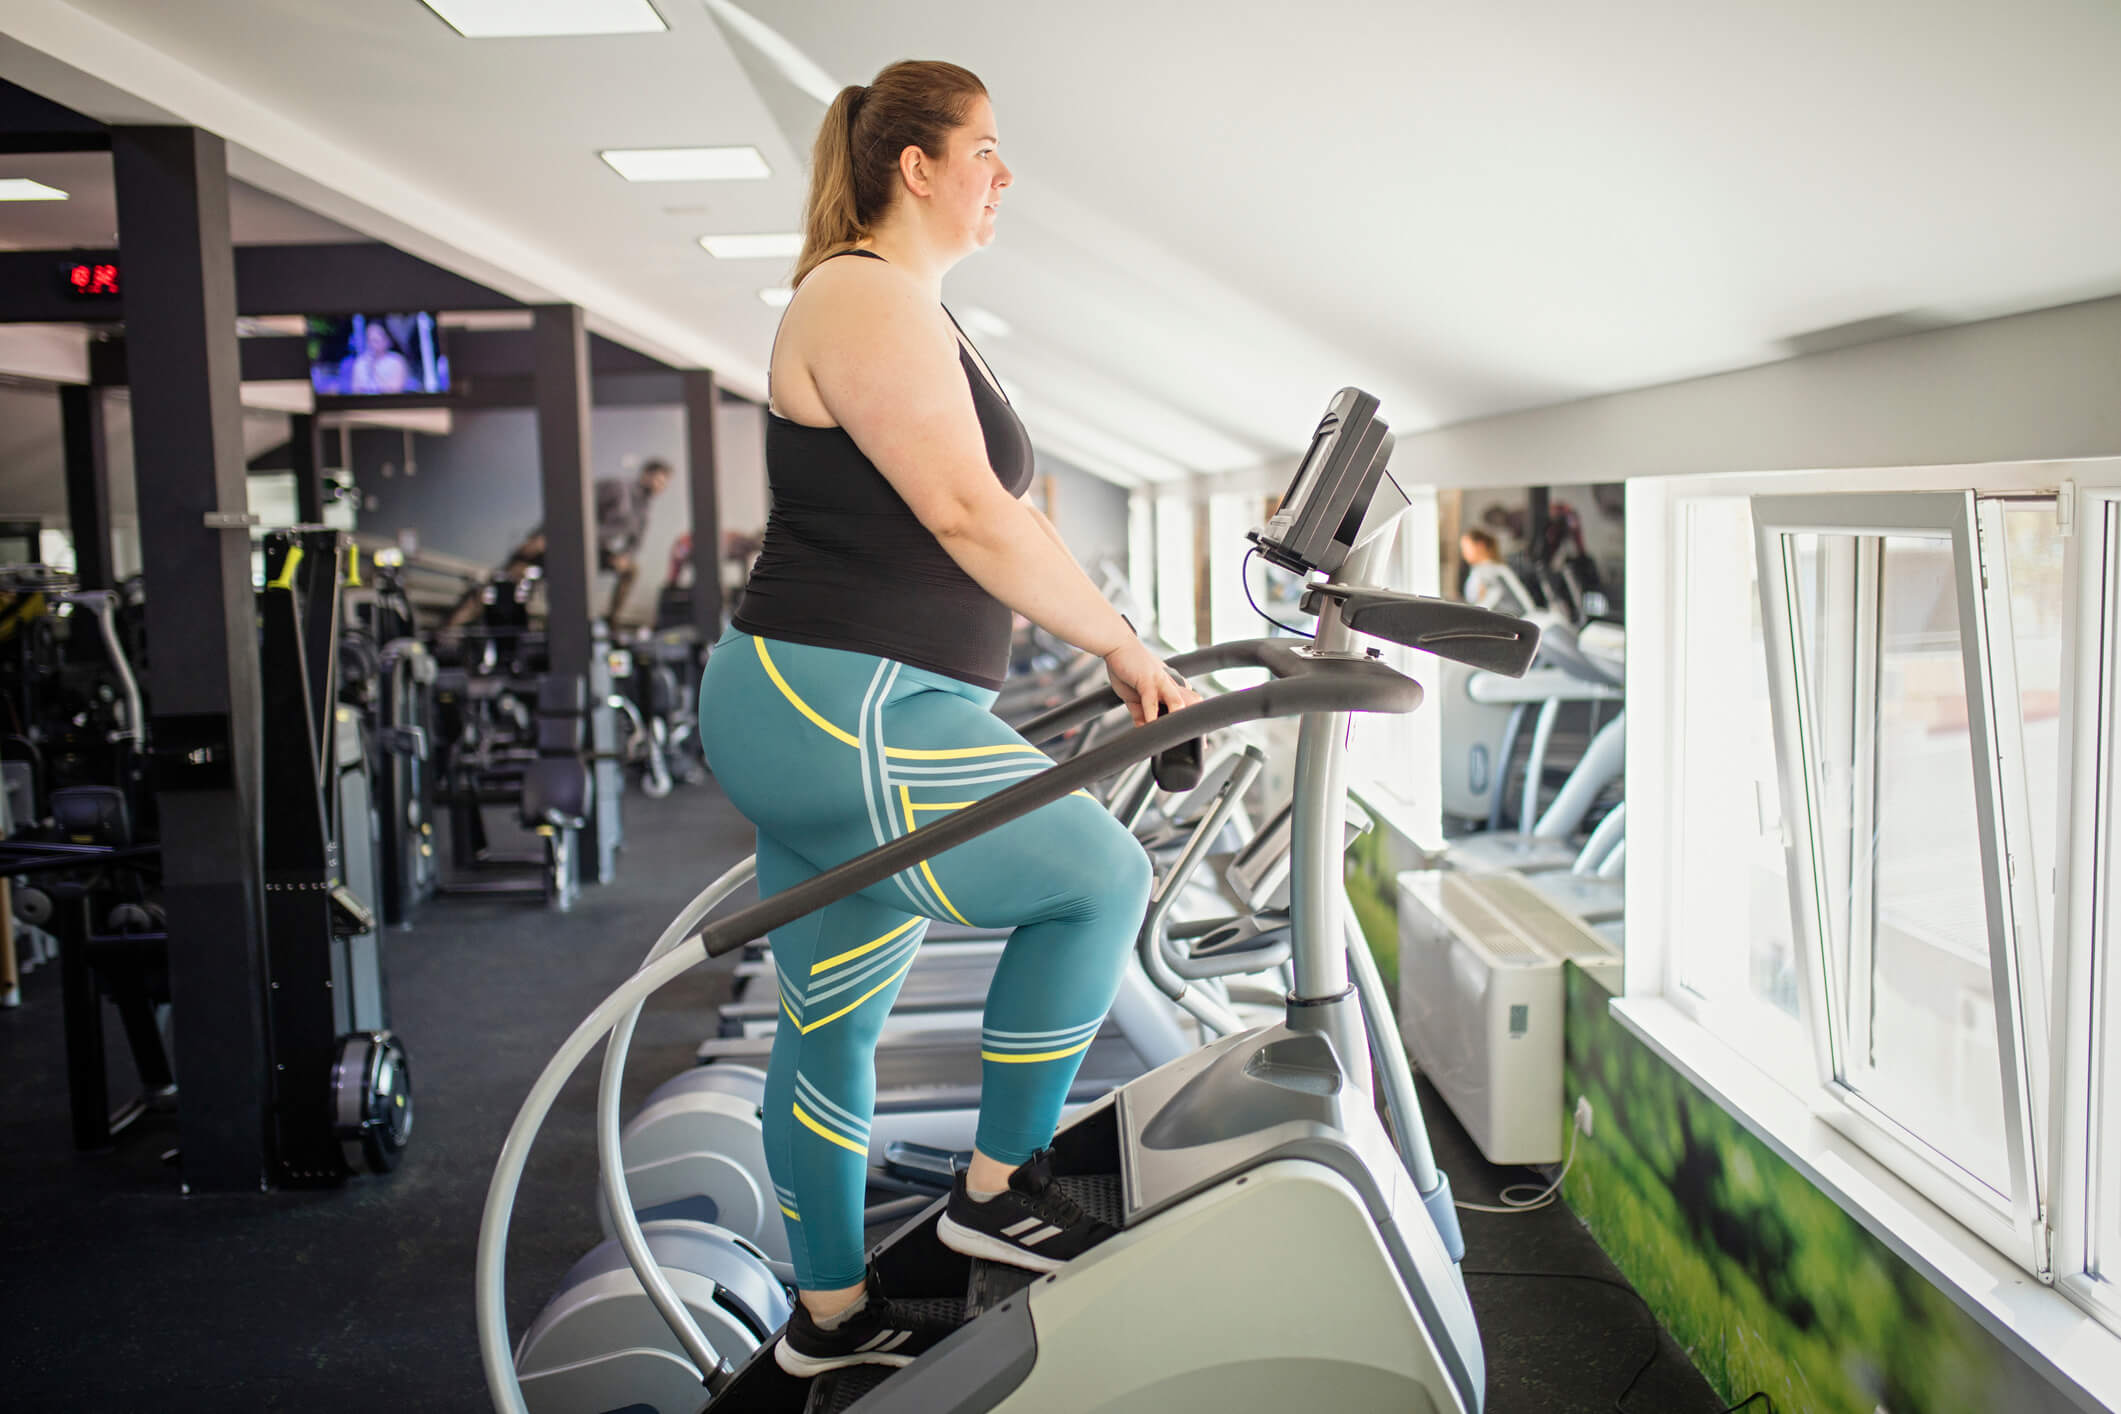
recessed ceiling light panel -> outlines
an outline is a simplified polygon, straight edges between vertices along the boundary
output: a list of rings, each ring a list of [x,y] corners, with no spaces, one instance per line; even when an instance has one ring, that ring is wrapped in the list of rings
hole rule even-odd
[[[46,201],[65,200],[70,197],[67,192],[28,178],[0,179],[0,201]]]
[[[663,32],[667,27],[649,0],[424,0],[430,10],[466,38],[549,37]]]
[[[787,287],[774,287],[758,290],[760,300],[771,307],[780,308],[787,306],[792,299],[794,290]]]
[[[637,182],[664,182],[757,179],[771,176],[769,167],[755,146],[602,150],[600,157],[625,179]]]
[[[700,237],[699,244],[717,259],[731,260],[736,259],[793,258],[800,254],[804,238],[798,233],[710,235]]]

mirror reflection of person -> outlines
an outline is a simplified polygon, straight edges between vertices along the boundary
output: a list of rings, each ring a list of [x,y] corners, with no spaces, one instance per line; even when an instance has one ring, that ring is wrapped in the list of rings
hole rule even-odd
[[[348,360],[344,371],[345,385],[352,394],[394,394],[404,392],[412,382],[411,365],[393,346],[388,330],[379,319],[365,323],[362,350]]]
[[[1465,602],[1520,617],[1528,613],[1535,607],[1532,598],[1520,579],[1505,561],[1494,537],[1484,530],[1475,528],[1464,531],[1460,538],[1460,553],[1468,568],[1462,592]]]
[[[620,477],[599,478],[593,485],[598,568],[612,572],[616,577],[605,617],[614,625],[638,575],[637,552],[648,521],[651,502],[667,488],[674,474],[669,463],[657,457],[645,462],[632,480]],[[542,524],[513,549],[495,578],[517,582],[533,567],[542,567],[547,546]],[[475,589],[462,598],[447,620],[449,627],[460,627],[478,616],[483,601]]]
[[[606,617],[614,625],[638,575],[637,553],[646,529],[651,501],[669,487],[673,474],[671,465],[657,457],[646,461],[631,481],[616,477],[598,479],[594,486],[599,567],[614,573],[615,579]]]

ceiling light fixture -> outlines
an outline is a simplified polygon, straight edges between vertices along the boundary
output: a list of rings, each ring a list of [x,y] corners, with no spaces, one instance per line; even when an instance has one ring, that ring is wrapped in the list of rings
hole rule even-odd
[[[980,306],[966,306],[960,312],[962,323],[969,328],[990,337],[999,338],[1009,337],[1012,332],[1012,326],[998,316]]]
[[[629,34],[662,32],[668,29],[649,0],[423,0],[436,15],[464,37],[476,39]]]
[[[28,178],[0,179],[0,201],[49,201],[70,199],[67,192]]]
[[[770,176],[770,169],[756,147],[748,146],[602,150],[598,155],[626,180],[637,182],[667,182],[758,179]]]
[[[771,258],[792,258],[800,254],[804,237],[798,233],[778,233],[774,234],[710,235],[699,237],[699,244],[711,255],[718,259],[731,260]]]
[[[774,308],[784,308],[791,302],[794,291],[790,287],[774,287],[758,290],[758,296],[761,301]]]

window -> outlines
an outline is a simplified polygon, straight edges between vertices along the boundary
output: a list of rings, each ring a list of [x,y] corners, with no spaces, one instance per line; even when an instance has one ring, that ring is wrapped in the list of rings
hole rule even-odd
[[[1196,647],[1195,604],[1194,518],[1190,498],[1184,494],[1157,496],[1155,503],[1156,587],[1155,608],[1158,634],[1174,651],[1188,651]]]
[[[2035,1116],[2044,1097],[2046,980],[2026,735],[2027,685],[2018,671],[2018,617],[2027,621],[2029,661],[2059,637],[2062,607],[2054,503],[1979,501],[1968,492],[1754,498],[1763,634],[1776,727],[1794,935],[1820,1077],[1845,1103],[1855,1136],[1932,1198],[2036,1270],[2046,1267]],[[2059,683],[2059,648],[2051,671],[2033,662],[2032,681]],[[2037,718],[2032,725],[2052,746],[2059,738]],[[2058,760],[2051,754],[2036,772],[2052,775]]]
[[[1675,833],[1673,866],[1666,875],[1677,980],[1695,1003],[1695,1010],[1724,1034],[1749,1037],[1748,1054],[1790,1083],[1808,1081],[1809,1065],[1799,1024],[1799,981],[1784,860],[1783,827],[1757,584],[1750,504],[1742,495],[1688,499],[1676,504],[1673,526],[1678,533],[1671,629],[1678,646],[1673,696],[1675,736],[1673,797],[1685,828]]]
[[[2055,1156],[2056,1276],[2065,1291],[2121,1327],[2121,1090],[2121,961],[2114,957],[2113,881],[2121,878],[2121,761],[2121,521],[2121,490],[2081,492],[2074,499],[2075,528],[2061,580],[2070,618],[2057,638],[2067,660],[2057,676],[2061,713],[2055,732],[2071,767],[2058,775],[2060,834],[2053,842],[2052,938],[2060,993],[2056,1099],[2052,1131]],[[2041,685],[2027,672],[2028,713]]]

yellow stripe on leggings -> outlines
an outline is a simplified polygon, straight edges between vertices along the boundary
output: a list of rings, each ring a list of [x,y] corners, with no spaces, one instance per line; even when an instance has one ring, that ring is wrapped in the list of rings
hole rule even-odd
[[[794,1117],[806,1127],[830,1142],[857,1153],[866,1155],[868,1151],[866,1146],[855,1143],[827,1129],[805,1112],[798,1103],[792,1106]]]
[[[873,951],[899,937],[923,920],[917,916],[882,936],[851,950],[814,964],[810,971],[813,976],[834,966]]]
[[[917,954],[917,949],[898,970],[847,1006],[815,1022],[807,1024],[798,1023],[801,1034],[808,1034],[844,1016],[860,1007],[866,1001],[889,986],[908,970]]]
[[[894,758],[932,760],[982,757],[1018,752],[1029,752],[1045,759],[1045,755],[1039,748],[1025,744],[1008,744],[979,747],[954,749],[933,749],[887,748],[886,755]]]
[[[780,1210],[789,1220],[800,1222],[801,1220],[797,1214],[785,1205],[780,1205]]]
[[[797,710],[829,735],[850,746],[859,748],[860,743],[856,738],[826,720],[799,696],[780,674],[767,649],[765,638],[753,637],[757,655],[765,671],[779,690]]]
[[[968,926],[973,926],[955,907],[944,892],[930,867],[930,861],[923,860],[918,867],[933,889],[937,897],[957,921]],[[906,825],[909,832],[915,830],[914,807],[911,801],[909,788],[904,785],[900,786],[905,812]]]
[[[1094,1042],[1095,1036],[1079,1044],[1065,1049],[1031,1054],[1000,1053],[982,1050],[981,1055],[982,1060],[1004,1063],[1026,1063],[1052,1060],[1076,1054],[1088,1048]]]
[[[796,1016],[785,997],[781,997],[781,1001],[782,1009],[788,1016],[791,1021],[795,1022],[799,1029],[802,1025],[800,1018]]]
[[[814,709],[792,688],[779,671],[768,650],[764,638],[754,636],[753,640],[758,658],[769,677],[782,694],[800,713],[833,738],[859,750],[860,744],[858,738],[830,722]],[[1038,748],[1024,743],[967,748],[938,749],[886,748],[883,755],[893,758],[931,760],[972,758],[1027,751],[1045,760],[1045,754]]]

